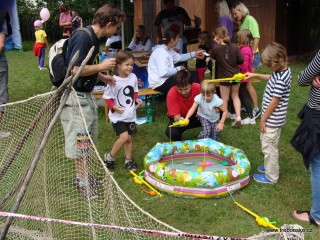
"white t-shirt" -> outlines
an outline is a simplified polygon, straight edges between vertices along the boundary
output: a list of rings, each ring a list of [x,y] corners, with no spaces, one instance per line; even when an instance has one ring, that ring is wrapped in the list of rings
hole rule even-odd
[[[143,45],[141,41],[137,44],[135,42],[133,38],[132,40],[128,47],[129,48],[134,51],[147,51],[151,50],[152,46],[152,42],[151,39],[149,39],[147,40],[145,45]]]
[[[131,73],[127,78],[122,78],[114,75],[115,81],[116,79],[116,84],[113,86],[108,85],[105,90],[103,97],[105,99],[114,99],[114,104],[119,106],[123,108],[124,112],[120,114],[120,113],[109,111],[108,115],[111,122],[115,123],[119,121],[126,122],[135,122],[136,118],[136,108],[134,96],[134,92],[138,92],[138,83],[137,78],[135,74]]]
[[[198,105],[199,103],[197,114],[202,117],[205,118],[211,122],[215,122],[219,120],[220,116],[220,113],[217,113],[215,109],[216,107],[220,107],[223,103],[223,100],[220,98],[215,94],[213,94],[213,97],[211,102],[205,102],[207,101],[203,99],[202,94],[200,94],[196,96],[194,100]]]
[[[109,47],[112,43],[120,41],[122,41],[122,39],[120,35],[114,35],[108,38],[107,39],[105,45],[107,47]],[[109,48],[110,51],[115,51],[118,49]]]
[[[157,45],[153,51],[149,59],[148,64],[148,78],[149,86],[154,89],[162,85],[168,78],[172,76],[180,70],[180,68],[179,67],[175,68],[174,65],[175,63],[179,62],[181,57],[180,54],[176,53],[172,48],[168,49],[166,45],[162,44],[163,45]]]

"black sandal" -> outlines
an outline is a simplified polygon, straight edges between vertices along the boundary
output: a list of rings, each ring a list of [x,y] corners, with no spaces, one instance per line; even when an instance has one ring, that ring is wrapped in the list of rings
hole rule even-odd
[[[312,217],[310,213],[310,211],[297,210],[292,213],[293,218],[297,220],[297,221],[308,222],[318,227],[320,226],[317,223]],[[300,219],[297,219],[294,214],[294,212],[299,215],[300,214],[307,213],[308,215],[309,220],[308,221],[304,221]]]

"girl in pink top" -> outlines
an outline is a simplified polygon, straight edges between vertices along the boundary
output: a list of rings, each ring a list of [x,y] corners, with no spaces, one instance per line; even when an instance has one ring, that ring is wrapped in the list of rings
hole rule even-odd
[[[252,72],[253,52],[251,46],[250,46],[253,39],[250,31],[246,29],[243,29],[238,31],[237,35],[237,39],[240,50],[244,58],[244,62],[242,64],[238,65],[240,69],[240,72],[244,74],[248,72]],[[243,106],[246,110],[248,117],[242,120],[241,124],[247,125],[245,124],[256,124],[255,119],[252,114],[253,110],[251,99],[247,91],[247,85],[249,80],[247,79],[243,79],[245,80],[242,80],[240,85],[239,94],[240,99]]]

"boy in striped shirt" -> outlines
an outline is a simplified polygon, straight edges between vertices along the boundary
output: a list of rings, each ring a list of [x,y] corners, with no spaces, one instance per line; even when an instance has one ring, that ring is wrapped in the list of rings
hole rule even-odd
[[[272,72],[272,75],[253,73],[245,73],[250,78],[256,78],[268,81],[264,92],[262,104],[262,115],[260,123],[260,136],[261,148],[264,155],[264,166],[258,166],[257,170],[262,173],[253,175],[254,180],[257,182],[269,184],[273,184],[277,183],[279,176],[279,159],[278,146],[281,130],[285,123],[291,86],[291,81],[292,77],[290,68],[288,66],[286,49],[280,44],[275,42],[270,42],[261,55],[262,61]]]

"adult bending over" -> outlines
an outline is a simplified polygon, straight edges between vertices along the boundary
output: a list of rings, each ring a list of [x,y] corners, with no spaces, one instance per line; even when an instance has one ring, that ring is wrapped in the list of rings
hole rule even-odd
[[[300,125],[296,131],[291,143],[297,150],[301,152],[305,165],[308,170],[310,164],[311,166],[312,205],[310,211],[298,210],[292,212],[293,217],[298,221],[309,222],[319,227],[320,225],[320,148],[319,144],[320,140],[320,71],[320,50],[302,73],[298,76],[298,84],[301,86],[311,86],[308,102],[300,112],[299,116],[302,120]],[[304,138],[303,136],[309,136]]]
[[[173,78],[176,73],[181,70],[186,70],[186,67],[182,65],[175,67],[174,64],[185,61],[195,57],[202,57],[204,51],[200,50],[193,52],[182,54],[177,53],[173,49],[179,40],[179,36],[178,32],[172,29],[166,29],[164,36],[164,44],[158,45],[156,47],[153,51],[149,59],[148,66],[148,81],[151,88],[163,93],[168,93],[171,88],[175,85]]]
[[[189,129],[202,126],[199,120],[196,116],[194,113],[189,119],[189,125],[185,127],[176,127],[168,128],[173,122],[178,121],[185,118],[189,110],[192,106],[194,102],[195,97],[200,94],[200,85],[197,83],[193,83],[190,72],[186,71],[180,71],[175,75],[174,79],[176,86],[172,87],[168,93],[166,98],[167,108],[167,116],[169,117],[169,121],[166,130],[166,136],[173,141],[181,141],[183,132]]]

